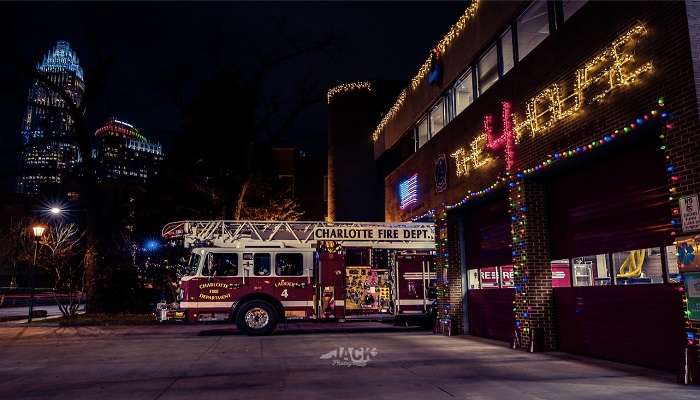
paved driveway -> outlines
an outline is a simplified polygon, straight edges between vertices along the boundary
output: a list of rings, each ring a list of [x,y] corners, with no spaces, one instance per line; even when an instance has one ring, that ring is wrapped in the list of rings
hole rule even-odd
[[[499,343],[460,337],[447,338],[417,331],[336,333],[288,334],[257,338],[239,335],[220,326],[197,325],[96,328],[0,327],[0,399],[273,399],[494,399],[700,399],[700,389],[677,385],[672,375],[638,368],[580,359],[560,354],[531,354],[511,350]]]

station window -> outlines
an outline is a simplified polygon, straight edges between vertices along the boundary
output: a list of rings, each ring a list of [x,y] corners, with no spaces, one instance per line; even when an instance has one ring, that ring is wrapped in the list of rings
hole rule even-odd
[[[490,87],[498,80],[498,62],[497,47],[494,45],[484,53],[479,60],[478,67],[478,85],[479,95],[483,94]]]
[[[568,259],[561,259],[559,260],[553,260],[550,262],[551,274],[551,283],[552,287],[571,287],[570,264]]]
[[[680,277],[678,255],[677,250],[675,244],[670,246],[666,246],[665,251],[666,251],[667,263],[669,282],[676,283],[681,281]]]
[[[299,253],[284,253],[276,255],[276,261],[275,274],[278,276],[299,276],[303,275],[303,254]]]
[[[522,59],[546,38],[549,34],[549,24],[548,7],[546,1],[536,0],[517,18],[517,33],[518,51],[519,59]]]
[[[647,249],[642,249],[613,253],[612,257],[614,270],[616,274],[616,284],[621,285],[630,284],[659,283],[663,283],[663,273],[661,252],[661,248],[651,248]]]
[[[484,268],[480,268],[479,272],[480,282],[480,288],[497,288],[500,286],[500,282],[498,270],[498,267],[486,267]]]
[[[455,115],[460,113],[468,106],[474,101],[473,81],[472,74],[471,70],[469,70],[454,84],[455,110]]]
[[[238,254],[234,253],[212,253],[212,267],[215,272],[217,277],[226,276],[238,276]]]
[[[514,56],[513,39],[512,30],[509,28],[504,32],[500,38],[500,43],[502,58],[502,75],[505,75],[508,71],[512,69],[514,65]]]
[[[445,117],[445,98],[443,97],[437,102],[430,112],[430,128],[431,136],[433,136],[439,132],[446,124]]]
[[[573,275],[573,280],[574,286],[593,286],[608,285],[611,283],[609,269],[606,254],[600,254],[591,256],[577,257],[572,259]]]
[[[428,122],[428,118],[426,117],[420,121],[416,127],[416,143],[417,149],[422,147],[430,138]]]
[[[479,289],[480,287],[479,274],[479,270],[477,269],[471,269],[467,271],[467,284],[469,289]]]
[[[253,258],[254,260],[254,265],[253,272],[255,276],[269,276],[271,273],[271,265],[270,254],[266,253],[256,253]]]
[[[588,0],[562,0],[563,16],[566,21],[585,4]]]

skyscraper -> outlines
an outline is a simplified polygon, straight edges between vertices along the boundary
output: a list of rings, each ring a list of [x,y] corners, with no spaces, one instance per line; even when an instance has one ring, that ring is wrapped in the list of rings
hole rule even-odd
[[[114,182],[128,184],[140,184],[145,183],[157,174],[159,165],[163,158],[162,146],[158,143],[149,142],[133,125],[119,120],[113,117],[102,127],[96,130],[95,134],[97,141],[95,153],[97,168],[97,174],[99,182]]]
[[[52,85],[48,85],[38,79],[34,80],[29,91],[27,110],[23,120],[21,132],[24,146],[21,156],[21,172],[18,178],[18,189],[19,193],[38,194],[54,194],[60,191],[80,160],[80,156],[75,138],[75,122],[69,111],[69,106],[63,96],[67,95],[77,106],[81,103],[84,93],[84,79],[77,55],[66,41],[58,41],[55,45],[36,66],[36,73],[44,76]]]

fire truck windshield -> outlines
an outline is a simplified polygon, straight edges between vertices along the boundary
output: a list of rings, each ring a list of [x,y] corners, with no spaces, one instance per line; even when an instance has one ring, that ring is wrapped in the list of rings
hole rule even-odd
[[[185,272],[185,276],[189,276],[196,275],[201,257],[199,254],[193,253],[190,256],[188,263],[186,266]]]

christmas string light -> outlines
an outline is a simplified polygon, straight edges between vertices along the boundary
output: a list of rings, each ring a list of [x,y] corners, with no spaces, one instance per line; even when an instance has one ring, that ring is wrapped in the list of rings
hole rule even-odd
[[[471,20],[475,15],[479,6],[479,0],[472,0],[471,4],[467,8],[456,23],[452,25],[452,26],[446,35],[437,44],[434,49],[438,54],[440,56],[445,53],[453,41],[460,36],[460,35],[466,27],[469,20]],[[419,69],[416,75],[411,82],[411,90],[415,90],[420,84],[430,70],[432,57],[430,55]]]
[[[570,158],[593,149],[610,143],[616,139],[632,132],[652,120],[657,118],[664,122],[669,118],[668,113],[653,109],[650,113],[636,118],[634,122],[612,132],[605,134],[598,140],[593,141],[589,144],[550,154],[546,160],[532,167],[517,172],[509,183],[509,202],[511,219],[512,259],[515,284],[515,294],[513,306],[515,325],[514,343],[522,343],[522,340],[529,337],[530,329],[529,318],[532,311],[532,306],[529,302],[528,289],[528,271],[525,265],[527,258],[527,244],[525,239],[527,226],[527,207],[522,184],[526,176],[540,171],[563,159]],[[658,102],[660,108],[664,107],[664,102],[662,97]],[[673,166],[667,165],[667,171],[673,171]],[[660,138],[664,139],[666,135],[662,134]],[[667,149],[664,143],[662,150]],[[670,124],[665,124],[667,130]]]
[[[564,95],[560,85],[552,84],[526,102],[526,117],[521,121],[515,113],[512,117],[512,123],[516,136],[516,144],[526,133],[533,137],[549,130],[558,122],[574,115],[587,103],[587,92],[595,87],[604,86],[602,90],[589,98],[588,103],[600,102],[615,89],[632,84],[643,74],[653,70],[653,63],[649,61],[628,72],[629,65],[635,62],[634,52],[639,38],[647,34],[647,30],[644,24],[638,24],[617,38],[607,47],[586,63],[574,73],[572,91],[568,96]],[[408,92],[404,90],[373,132],[372,137],[374,141],[378,139],[389,121],[393,119],[405,102]],[[430,69],[430,56],[412,81],[410,89],[415,90]],[[443,40],[449,39],[444,45],[442,41],[435,48],[441,55],[458,33],[452,35],[448,34]],[[477,2],[473,2],[462,17],[465,21],[459,26],[466,25],[472,5],[476,14]]]
[[[407,89],[403,89],[399,95],[396,101],[387,113],[382,119],[379,124],[375,129],[372,136],[374,142],[376,142],[381,134],[381,133],[386,125],[398,112],[401,107],[402,107],[407,95]]]
[[[490,115],[485,116],[484,121],[484,130],[487,140],[487,147],[492,150],[496,150],[502,148],[504,149],[507,171],[511,171],[514,161],[514,146],[515,142],[514,133],[512,126],[511,105],[507,102],[502,102],[502,118],[503,130],[500,136],[493,138],[492,116]]]
[[[456,167],[456,175],[459,177],[469,175],[470,171],[474,170],[482,166],[491,161],[491,158],[483,154],[488,141],[486,134],[482,133],[473,140],[470,145],[471,151],[467,153],[462,147],[458,148],[455,152],[451,153],[451,157],[455,159]]]
[[[665,130],[672,129],[672,123],[668,122],[669,114],[664,110],[664,99],[660,98],[656,109],[638,117],[632,122],[619,129],[603,134],[600,138],[587,144],[549,154],[544,160],[528,168],[521,169],[514,173],[506,172],[490,185],[479,191],[468,191],[464,198],[452,205],[443,205],[439,211],[430,210],[416,220],[429,215],[437,216],[436,227],[437,264],[446,270],[449,266],[449,259],[447,227],[447,214],[448,210],[461,206],[474,199],[490,193],[507,183],[509,198],[509,208],[511,219],[511,245],[515,295],[512,309],[515,322],[515,343],[523,343],[522,340],[529,337],[530,329],[530,316],[533,311],[532,305],[528,302],[529,274],[526,267],[527,257],[527,244],[525,239],[527,230],[527,208],[523,186],[524,179],[528,176],[540,172],[565,159],[571,158],[609,144],[619,138],[634,132],[641,126],[655,120],[663,121]],[[679,178],[675,173],[675,168],[667,154],[667,170],[671,184],[669,200],[673,205],[676,199],[673,195],[677,190],[675,185]],[[660,136],[663,142],[660,149],[667,152],[666,136],[663,132]],[[444,297],[449,295],[449,288],[445,283],[442,287]],[[678,222],[672,222],[672,226],[678,226]]]
[[[520,122],[515,114],[513,118],[513,123],[516,134],[516,142],[528,132],[533,137],[549,130],[558,122],[574,115],[581,109],[586,101],[587,91],[598,85],[604,85],[604,90],[592,96],[587,102],[592,103],[600,102],[615,89],[635,82],[639,76],[654,69],[651,61],[646,62],[631,72],[627,72],[627,66],[635,61],[634,53],[637,42],[632,40],[646,34],[647,30],[644,24],[637,24],[618,38],[575,72],[573,90],[568,96],[564,96],[558,84],[552,84],[526,102],[526,119]]]
[[[438,54],[438,56],[442,56],[451,45],[453,41],[459,37],[466,27],[471,19],[475,16],[479,6],[479,0],[472,0],[470,4],[466,9],[457,22],[453,24],[449,31],[437,44],[434,49]],[[382,119],[372,134],[373,141],[377,141],[385,127],[395,116],[404,104],[408,93],[408,87],[401,92],[392,106]],[[409,89],[413,92],[427,75],[430,70],[432,57],[429,55],[425,62],[421,66],[411,81]]]
[[[365,90],[369,92],[373,90],[370,82],[366,81],[360,81],[354,82],[341,84],[332,88],[327,91],[327,104],[330,104],[332,99],[336,96],[347,92],[361,90]]]

